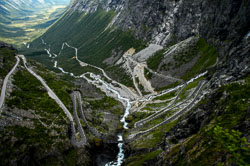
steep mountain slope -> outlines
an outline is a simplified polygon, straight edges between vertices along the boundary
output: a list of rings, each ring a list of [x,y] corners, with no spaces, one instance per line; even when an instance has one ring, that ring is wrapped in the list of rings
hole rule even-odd
[[[50,44],[51,48],[55,54],[59,53],[62,43],[66,41],[71,45],[78,48],[79,52],[79,58],[86,62],[101,66],[105,66],[105,64],[114,65],[129,48],[134,47],[137,52],[146,46],[139,40],[144,40],[144,42],[152,43],[161,45],[166,49],[175,44],[168,53],[172,56],[176,57],[177,61],[182,60],[182,56],[191,50],[196,51],[198,47],[194,48],[195,40],[183,42],[188,38],[194,36],[201,38],[220,49],[224,48],[235,43],[239,44],[244,37],[248,34],[249,20],[248,14],[249,9],[248,1],[232,2],[228,0],[224,2],[209,2],[199,1],[195,2],[171,1],[160,1],[155,3],[154,1],[114,1],[90,1],[85,0],[74,2],[70,10],[52,27],[45,33],[42,37],[45,42]],[[166,60],[155,67],[160,71],[169,63],[175,63],[175,61]],[[193,59],[199,55],[192,55],[189,59],[184,60],[186,64],[188,61],[190,64],[186,71],[190,70],[197,60],[190,62],[191,57]],[[33,43],[35,49],[43,47],[40,38]],[[227,8],[226,13],[220,12],[219,8],[226,4]],[[168,74],[179,77],[175,73],[164,70],[162,73]],[[225,53],[218,55],[221,57],[229,53],[229,49],[224,49]],[[178,48],[183,40],[182,47],[186,47],[187,50]],[[181,68],[184,66],[179,62],[176,68]],[[69,63],[69,61],[62,60],[62,65]],[[65,54],[57,58],[65,58]],[[234,22],[240,22],[239,26]],[[135,41],[131,35],[137,38]],[[214,12],[217,14],[209,14]],[[109,57],[112,57],[110,62]],[[225,63],[232,63],[228,61]]]
[[[87,14],[83,13],[75,12],[68,11],[54,26],[50,28],[42,38],[50,47],[54,54],[59,54],[63,43],[67,42],[71,45],[78,48],[78,54],[80,59],[88,63],[104,67],[108,64],[102,62],[111,56],[113,57],[113,63],[118,60],[125,51],[132,47],[133,47],[139,50],[143,47],[142,41],[134,39],[131,32],[123,32],[119,30],[115,30],[109,29],[105,31],[105,29],[112,20],[115,14],[115,11],[106,11],[100,8],[96,12]],[[73,72],[77,72],[79,68],[74,68],[74,63],[68,60],[65,56],[73,57],[72,53],[71,53],[66,50],[64,50],[63,54],[55,59],[59,61],[59,65],[66,69],[70,69],[72,73]],[[30,44],[30,49],[34,49],[36,51],[40,48],[44,49],[41,39],[37,39],[35,42]],[[42,59],[44,61],[44,55],[38,55],[34,57],[38,60]],[[67,63],[63,62],[67,61]]]
[[[11,46],[1,42],[0,45],[0,80],[1,92],[6,76],[16,63],[17,65],[15,69],[7,81],[7,86],[4,98],[4,103],[0,107],[0,139],[1,144],[0,161],[1,165],[70,165],[74,162],[74,165],[95,165],[97,158],[102,161],[111,160],[117,151],[112,144],[106,146],[102,141],[95,137],[92,132],[86,130],[86,123],[84,128],[88,141],[86,146],[75,146],[72,135],[77,137],[75,138],[78,142],[78,128],[77,133],[72,132],[73,130],[67,117],[62,108],[55,100],[40,81],[27,69],[31,70],[41,77],[56,95],[58,95],[65,107],[73,114],[73,107],[70,95],[72,95],[73,90],[83,95],[84,100],[83,105],[86,117],[89,126],[94,126],[96,130],[107,135],[106,141],[112,141],[120,125],[119,118],[122,111],[122,107],[120,103],[111,98],[106,96],[96,88],[90,85],[82,86],[82,84],[86,84],[82,79],[72,80],[72,78],[58,75],[45,69],[41,64],[29,59],[27,63],[16,54],[16,50]],[[103,158],[104,151],[109,154]],[[0,101],[2,101],[2,95],[1,93]],[[79,121],[84,124],[83,120]]]
[[[3,107],[1,107],[0,130],[1,144],[0,161],[1,165],[19,165],[50,164],[52,162],[69,164],[71,159],[75,153],[79,153],[84,151],[84,149],[75,150],[69,141],[67,136],[68,128],[67,122],[64,115],[61,112],[57,105],[49,96],[38,81],[28,72],[24,68],[21,61],[8,82],[6,93],[5,103]],[[14,64],[16,60],[14,56],[16,50],[12,50],[8,47],[0,47],[1,62],[1,75],[0,79],[2,84],[3,79]],[[67,104],[70,100],[65,94],[67,89],[70,89],[71,85],[65,82],[59,81],[57,86],[62,86],[61,89],[56,88],[57,93],[65,96],[64,100]],[[48,77],[54,77],[54,75],[43,69],[43,67],[34,62],[30,62],[34,65],[41,71],[41,74],[46,72]],[[78,158],[79,163],[86,163],[87,156],[83,162]],[[55,82],[50,82],[50,84],[56,85]]]
[[[250,19],[250,1],[242,0],[237,1],[231,0],[214,1],[202,0],[194,1],[150,0],[108,0],[93,1],[89,0],[75,0],[65,14],[39,38],[30,43],[30,47],[22,49],[22,53],[44,64],[50,69],[76,80],[85,97],[82,101],[90,103],[86,107],[87,118],[83,117],[83,124],[91,133],[86,138],[93,141],[96,147],[100,146],[100,140],[106,141],[111,139],[114,143],[118,143],[119,151],[117,159],[112,162],[113,157],[104,157],[109,153],[104,151],[101,155],[96,155],[97,160],[96,165],[104,165],[109,162],[114,165],[173,165],[249,165],[249,104],[250,40],[249,35]],[[71,95],[73,99],[73,110],[75,110],[78,93],[74,91]],[[122,103],[125,108],[124,112],[114,108],[122,105],[114,101],[114,99]],[[81,132],[81,127],[79,127],[79,137],[85,137]],[[102,147],[111,147],[111,145],[103,143]],[[119,120],[119,115],[123,124],[123,131]],[[79,110],[83,104],[78,100]],[[116,133],[118,137],[118,142],[114,138]],[[102,111],[103,107],[107,109],[104,114]],[[103,98],[98,100],[100,93]],[[96,131],[104,132],[104,135]],[[93,138],[94,134],[98,139]],[[116,117],[115,121],[111,117]]]

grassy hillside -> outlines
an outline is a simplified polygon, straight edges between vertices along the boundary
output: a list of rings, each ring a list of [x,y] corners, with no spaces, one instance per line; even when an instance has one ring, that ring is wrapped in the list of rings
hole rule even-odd
[[[249,142],[245,136],[248,130],[246,121],[247,123],[250,117],[249,114],[249,88],[250,78],[249,76],[243,80],[246,82],[242,84],[236,82],[231,84],[226,85],[221,87],[215,95],[207,101],[203,100],[203,108],[207,105],[211,105],[211,100],[215,103],[212,110],[208,111],[213,113],[210,116],[210,122],[206,125],[197,133],[185,140],[182,144],[178,144],[172,147],[168,153],[166,153],[164,160],[172,162],[176,165],[220,165],[249,165],[250,162],[249,157],[250,153],[249,146],[250,146]],[[181,145],[184,146],[185,154],[180,154]],[[225,96],[222,94],[229,94]]]
[[[57,3],[61,5],[51,4],[41,4],[37,2],[35,3],[31,3],[28,1],[21,2],[19,1],[11,1],[7,2],[2,0],[0,3],[0,30],[1,28],[0,35],[0,40],[14,45],[17,47],[21,47],[23,44],[23,42],[29,42],[33,40],[43,34],[48,27],[52,24],[63,14],[65,6],[62,6],[63,3]]]
[[[66,42],[72,46],[78,48],[78,55],[79,59],[88,63],[103,67],[107,66],[102,62],[107,58],[111,57],[113,50],[126,52],[129,48],[133,47],[139,50],[142,48],[142,41],[137,40],[132,36],[132,32],[123,32],[117,29],[109,29],[105,30],[115,15],[114,11],[107,12],[99,8],[96,12],[87,14],[83,13],[80,13],[76,11],[72,13],[70,11],[66,14],[49,29],[42,37],[45,42],[50,45],[52,52],[58,54],[61,48],[63,42]],[[75,62],[69,59],[75,55],[71,54],[72,50],[64,50],[62,55],[57,58],[58,61],[65,70],[69,69],[73,72],[79,70],[79,66],[75,69]],[[31,44],[31,48],[27,55],[41,62],[45,61],[42,52],[40,55],[36,54],[37,49],[43,50],[45,45],[42,45],[41,39],[37,39]]]
[[[15,59],[14,55],[16,51],[17,50],[11,50],[8,48],[0,48],[0,79],[4,79],[4,78],[12,68],[15,65],[16,61],[16,57]]]
[[[21,61],[8,83],[7,96],[4,107],[1,111],[0,118],[0,165],[13,165],[13,163],[20,163],[20,165],[70,165],[72,160],[80,165],[86,165],[89,157],[87,152],[82,149],[77,149],[73,147],[69,140],[68,127],[69,122],[64,113],[54,100],[50,98],[46,90],[38,80],[25,69]],[[70,97],[68,92],[73,89],[73,84],[68,81],[64,81],[64,78],[58,76],[54,73],[47,70],[41,65],[34,61],[28,59],[28,65],[33,67],[34,71],[41,76],[59,97],[69,110],[72,111],[72,106]],[[14,65],[16,61],[14,55],[15,51],[6,47],[4,48],[0,48],[0,79],[4,78],[7,73]],[[84,161],[79,157],[79,153],[83,154]]]
[[[85,128],[84,129],[88,138],[89,148],[76,148],[71,144],[70,139],[69,121],[62,109],[58,105],[48,94],[46,90],[38,80],[25,69],[22,61],[21,61],[8,83],[7,95],[3,109],[1,107],[0,122],[0,165],[14,165],[11,163],[23,163],[20,165],[88,165],[95,160],[95,156],[90,156],[89,153],[93,150],[100,148],[95,146],[95,140],[97,140],[91,132]],[[43,78],[51,89],[52,89],[72,114],[73,108],[70,93],[74,90],[82,91],[83,96],[83,107],[90,125],[98,130],[111,135],[115,135],[117,130],[121,128],[120,117],[123,112],[123,107],[121,103],[112,98],[105,96],[103,92],[80,79],[73,81],[71,77],[64,75],[60,76],[44,68],[44,66],[31,59],[27,58],[28,65],[32,70]],[[8,48],[0,48],[0,67],[1,71],[0,79],[1,81],[16,62],[14,55],[15,51]],[[102,141],[98,143],[102,146]],[[90,91],[95,93],[88,93]],[[86,126],[83,121],[83,125]]]
[[[249,102],[250,94],[249,90],[250,82],[250,76],[248,76],[239,81],[224,85],[219,88],[210,96],[208,96],[199,102],[200,103],[187,113],[172,123],[166,124],[164,128],[160,128],[147,134],[144,136],[130,143],[133,154],[126,161],[126,165],[139,165],[137,166],[148,165],[151,163],[157,163],[157,165],[177,165],[198,166],[202,165],[207,166],[217,165],[218,166],[241,165],[247,166],[250,162],[249,158],[250,152],[250,146],[247,134],[249,130],[249,126],[248,124],[250,116],[249,111]],[[141,161],[136,164],[135,161]],[[153,157],[148,157],[153,154]]]
[[[203,38],[201,38],[194,44],[184,49],[172,57],[173,59],[172,61],[167,61],[170,57],[166,58],[164,58],[165,54],[164,54],[169,48],[168,46],[164,49],[157,52],[151,57],[147,60],[147,63],[148,67],[155,71],[167,71],[171,72],[171,70],[180,69],[181,69],[187,64],[192,61],[192,60],[197,58],[196,62],[193,64],[191,66],[187,71],[183,72],[182,76],[180,75],[179,77],[184,80],[188,80],[198,74],[205,71],[216,63],[216,58],[217,60],[218,53],[216,49],[213,45],[208,44]],[[162,64],[165,59],[167,62],[169,63]],[[171,74],[176,75],[174,72]]]

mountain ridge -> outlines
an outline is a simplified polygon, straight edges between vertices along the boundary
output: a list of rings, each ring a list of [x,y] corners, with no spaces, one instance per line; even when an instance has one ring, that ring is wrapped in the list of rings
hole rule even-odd
[[[216,1],[200,0],[196,1],[148,0],[101,0],[97,1],[83,0],[74,0],[66,12],[41,36],[30,43],[20,53],[41,63],[58,74],[49,71],[47,76],[42,68],[30,59],[28,65],[32,66],[57,93],[61,95],[62,101],[74,115],[77,125],[83,125],[75,130],[74,125],[68,127],[73,131],[68,134],[63,130],[65,141],[74,136],[75,144],[84,140],[83,148],[76,147],[71,154],[76,158],[84,152],[86,161],[80,156],[78,164],[71,160],[72,164],[99,165],[111,164],[136,165],[244,165],[250,164],[249,157],[249,101],[250,45],[249,31],[250,19],[250,2],[243,0],[238,1],[228,0]],[[29,86],[24,86],[19,76],[15,75],[16,86],[12,95],[8,97],[4,112],[6,116],[11,115],[12,107],[28,110],[29,106],[23,105],[29,97],[37,104],[37,96],[29,96],[15,97]],[[40,115],[39,109],[45,109],[43,105],[30,105]],[[46,161],[50,162],[49,158],[42,156],[38,162]],[[82,118],[78,118],[76,111],[78,104]],[[67,163],[67,159],[56,163],[60,165]],[[57,155],[51,162],[56,161],[62,155]],[[28,76],[19,69],[19,75]],[[56,109],[62,113],[61,109],[56,106],[51,108]],[[34,125],[40,126],[34,119]],[[44,94],[42,100],[48,99]],[[110,144],[109,140],[118,143]],[[48,136],[52,141],[55,137]],[[64,83],[64,88],[58,89]],[[38,84],[33,88],[38,90]],[[42,128],[46,131],[52,128]],[[60,127],[66,128],[67,124]],[[30,82],[34,80],[28,77]],[[54,116],[51,110],[52,120]],[[20,133],[15,130],[14,134]],[[32,144],[27,148],[32,148]]]

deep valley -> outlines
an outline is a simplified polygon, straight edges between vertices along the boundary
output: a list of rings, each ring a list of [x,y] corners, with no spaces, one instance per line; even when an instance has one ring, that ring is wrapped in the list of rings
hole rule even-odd
[[[77,165],[92,166],[232,166],[250,166],[250,45],[250,1],[246,0],[209,0],[175,0],[145,0],[98,0],[62,0],[7,0],[0,3],[0,94],[0,165],[44,165],[73,166]]]

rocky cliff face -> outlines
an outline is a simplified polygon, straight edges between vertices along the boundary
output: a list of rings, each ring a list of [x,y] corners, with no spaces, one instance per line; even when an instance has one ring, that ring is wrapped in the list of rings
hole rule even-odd
[[[115,24],[125,30],[135,30],[137,35],[141,38],[146,37],[154,43],[165,45],[172,40],[177,41],[183,40],[191,36],[198,35],[209,38],[218,38],[222,41],[234,36],[238,35],[239,38],[247,34],[249,30],[249,1],[235,1],[231,0],[217,1],[201,1],[203,0],[194,1],[190,0],[186,1],[181,0],[173,1],[169,0],[153,1],[139,1],[129,0],[125,5],[121,15],[118,18]]]
[[[100,1],[94,0],[76,0],[78,1],[74,1],[72,7],[73,10],[77,10],[81,12],[89,13],[93,13],[93,12],[97,11],[98,8],[102,8],[106,10],[107,11],[113,10],[118,11],[122,10],[125,5],[125,0],[98,0]]]
[[[174,85],[180,81],[184,82],[205,71],[209,71],[205,79],[209,80],[208,94],[199,103],[180,118],[155,131],[150,132],[144,137],[136,138],[134,142],[128,143],[126,151],[128,160],[126,164],[133,165],[136,159],[144,161],[144,165],[213,165],[219,164],[232,165],[231,160],[233,158],[227,146],[219,144],[220,140],[214,137],[216,125],[221,125],[230,134],[235,130],[239,130],[244,134],[237,134],[241,137],[247,137],[249,142],[248,124],[249,114],[249,69],[250,60],[249,56],[250,48],[249,30],[250,24],[250,1],[242,0],[237,1],[231,0],[186,0],[106,0],[75,0],[72,4],[70,11],[44,34],[42,38],[51,45],[51,50],[57,50],[53,53],[59,53],[63,42],[67,41],[79,50],[78,58],[85,62],[103,67],[106,71],[111,70],[119,73],[114,76],[119,78],[124,77],[126,81],[130,79],[120,71],[124,70],[132,76],[137,75],[132,84],[125,84],[131,88],[143,79],[139,77],[152,68],[151,74],[147,75],[147,79],[151,82],[152,86],[161,88],[167,85]],[[154,103],[145,107],[136,108],[130,120],[133,123],[144,118],[151,111],[159,111],[163,106],[172,96],[163,96],[164,102]],[[72,58],[69,51],[54,59],[61,60],[61,65],[69,70],[75,66],[78,70],[79,66],[63,60]],[[134,61],[126,53],[136,48],[136,52],[146,47],[148,48],[131,57],[137,57]],[[154,61],[151,67],[141,70],[146,62]],[[130,130],[125,133],[129,135],[134,130],[141,131],[130,125]],[[154,121],[145,127],[145,131],[155,123],[159,122]],[[41,45],[40,39],[31,44]],[[144,85],[140,85],[136,90],[140,92]],[[102,62],[107,62],[108,66],[100,66]],[[156,50],[154,46],[160,49],[160,53]],[[139,71],[131,71],[133,67]],[[94,106],[96,102],[88,102]],[[90,120],[97,121],[98,117]],[[93,93],[93,89],[90,90],[89,94]],[[226,134],[222,131],[220,136]],[[156,55],[155,59],[149,58]],[[155,66],[155,61],[160,64]],[[186,92],[181,97],[185,98]],[[140,61],[139,66],[136,60]],[[238,126],[243,126],[241,130]],[[127,60],[128,64],[123,62]],[[206,160],[209,155],[209,161]]]
[[[150,1],[120,0],[98,1],[80,0],[75,2],[72,9],[86,12],[94,12],[99,7],[108,10],[114,9],[121,13],[115,21],[115,26],[123,29],[124,30],[134,30],[138,37],[150,40],[154,43],[165,45],[172,40],[179,41],[194,35],[198,35],[217,38],[224,40],[228,37],[239,34],[239,36],[243,36],[247,34],[249,30],[249,1],[235,1],[231,0],[217,1],[204,1],[200,0],[196,1],[188,0],[189,1],[177,0],[174,1],[170,0]]]
[[[185,40],[191,37],[196,37],[205,39],[208,43],[216,47],[218,54],[217,65],[215,73],[210,75],[212,83],[213,94],[206,96],[206,101],[201,105],[194,108],[192,112],[183,117],[180,122],[164,136],[161,146],[156,146],[150,149],[135,149],[134,144],[130,145],[129,151],[131,160],[126,161],[128,165],[137,155],[139,160],[142,156],[139,154],[153,152],[157,149],[163,149],[165,152],[152,160],[144,163],[146,165],[158,164],[159,165],[190,165],[197,164],[202,161],[201,165],[208,165],[217,164],[221,162],[230,165],[229,156],[227,152],[220,152],[217,157],[213,157],[211,147],[205,147],[206,144],[212,144],[214,149],[219,148],[214,138],[208,133],[213,133],[209,127],[214,126],[210,122],[214,120],[213,117],[219,117],[223,120],[216,120],[217,123],[224,123],[224,118],[234,118],[238,116],[232,113],[228,113],[226,107],[232,107],[226,102],[237,101],[224,94],[229,92],[227,89],[230,85],[220,88],[218,93],[216,88],[231,82],[244,78],[249,74],[250,70],[249,66],[250,62],[249,54],[250,50],[249,34],[250,30],[250,1],[242,0],[237,1],[231,0],[223,0],[219,1],[213,0],[186,0],[162,0],[158,1],[146,0],[127,0],[126,2],[116,1],[103,1],[99,4],[96,2],[82,1],[73,7],[88,13],[96,11],[99,6],[106,10],[115,9],[117,13],[109,26],[126,31],[132,31],[135,37],[152,44],[157,44],[165,47]],[[249,108],[245,107],[242,111],[244,115],[233,128],[239,130],[249,139],[249,134],[245,131],[250,125],[245,123],[249,116]],[[232,96],[236,94],[239,89],[249,87],[249,82],[233,90],[229,88]],[[204,162],[204,155],[209,156],[209,162]],[[162,61],[169,61],[170,56],[165,56]],[[199,154],[192,152],[198,149],[203,154]],[[237,126],[245,126],[240,130]],[[224,104],[218,103],[218,101],[225,102]],[[244,102],[249,103],[248,98]],[[229,127],[225,124],[223,127]],[[183,70],[182,66],[179,70]],[[159,82],[158,78],[155,82]],[[237,83],[232,85],[236,86]]]
[[[146,0],[142,1],[134,0],[121,0],[97,1],[81,0],[75,2],[71,9],[88,13],[96,11],[98,7],[102,8],[108,11],[113,9],[118,13],[109,26],[113,25],[113,27],[121,29],[124,31],[133,31],[136,37],[155,44],[166,46],[172,43],[177,43],[186,39],[192,36],[197,36],[204,38],[219,49],[219,57],[228,61],[220,61],[220,63],[226,71],[227,74],[230,69],[231,75],[234,70],[248,72],[247,65],[249,63],[249,59],[246,53],[249,52],[249,41],[247,41],[247,34],[249,34],[250,20],[250,2],[243,0],[238,1],[230,0],[216,1],[200,0],[196,1],[190,0],[186,1],[182,0],[162,0],[158,1]],[[224,68],[231,68],[227,70]],[[232,68],[233,65],[235,69]]]

